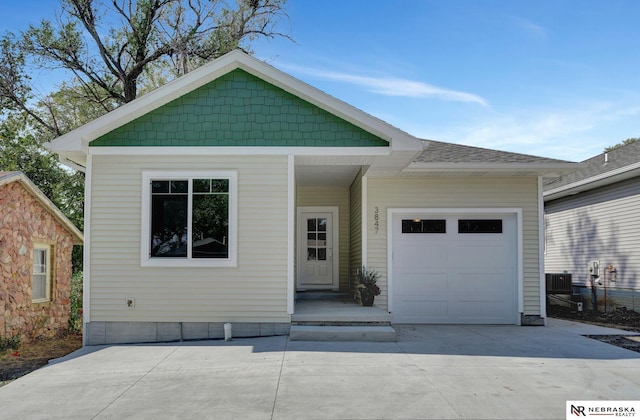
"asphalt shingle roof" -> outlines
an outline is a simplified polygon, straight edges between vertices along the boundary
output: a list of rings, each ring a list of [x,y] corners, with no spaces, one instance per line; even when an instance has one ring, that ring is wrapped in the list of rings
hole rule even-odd
[[[424,151],[414,159],[414,162],[431,163],[498,163],[502,164],[507,163],[536,164],[555,163],[571,163],[566,161],[535,156],[470,146],[449,143],[431,140],[423,140],[425,147]]]
[[[549,180],[544,185],[544,190],[549,190],[554,189],[603,174],[640,162],[640,141],[619,147],[611,151],[597,155],[582,162],[581,168],[559,178]]]

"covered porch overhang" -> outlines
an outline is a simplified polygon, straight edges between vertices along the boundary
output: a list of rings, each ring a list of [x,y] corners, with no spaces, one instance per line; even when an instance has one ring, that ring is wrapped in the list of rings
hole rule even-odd
[[[360,319],[366,310],[353,300],[351,287],[352,272],[364,262],[362,244],[365,239],[366,217],[366,178],[370,176],[396,176],[406,167],[416,153],[415,151],[404,151],[394,152],[386,148],[375,150],[363,150],[358,154],[348,151],[342,155],[334,147],[327,155],[303,154],[290,155],[289,162],[291,187],[290,212],[292,219],[290,235],[290,277],[288,285],[289,313],[295,323],[302,315],[322,318],[326,322],[338,322],[348,318],[353,322],[362,322],[366,320]],[[334,256],[339,279],[334,286],[316,286],[306,287],[301,280],[301,267],[310,254],[317,252],[311,249],[317,232],[306,232],[305,211],[316,214],[325,210],[337,209],[334,213],[338,241],[333,252],[327,250],[327,255]],[[308,295],[325,292],[323,299],[307,299]],[[376,308],[383,316],[382,322],[387,322],[388,311]],[[302,242],[311,241],[308,251]],[[331,299],[333,292],[335,299]]]

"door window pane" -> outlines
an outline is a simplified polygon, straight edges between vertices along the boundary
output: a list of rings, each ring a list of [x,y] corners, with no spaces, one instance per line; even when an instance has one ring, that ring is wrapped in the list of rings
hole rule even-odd
[[[310,247],[307,250],[308,254],[307,258],[309,261],[314,260],[316,260],[316,248]]]
[[[327,232],[326,234],[327,226],[327,218],[307,218],[307,259],[310,260],[326,261],[327,257]]]
[[[310,218],[308,219],[307,220],[307,231],[310,232],[314,232],[317,230],[316,227],[316,219],[314,218]]]
[[[316,246],[317,241],[316,240],[316,233],[309,233],[307,234],[308,240],[307,246],[311,247]]]

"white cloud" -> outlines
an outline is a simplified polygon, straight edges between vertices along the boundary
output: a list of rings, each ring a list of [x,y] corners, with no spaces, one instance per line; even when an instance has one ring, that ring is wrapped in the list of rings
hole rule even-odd
[[[634,127],[640,113],[640,109],[626,107],[621,104],[615,105],[604,101],[570,109],[538,110],[521,111],[508,114],[485,115],[480,122],[460,121],[461,125],[454,127],[420,127],[413,133],[418,136],[455,143],[575,161],[580,161],[601,153],[604,147],[634,136],[629,131],[629,126]],[[424,129],[430,129],[428,134]]]
[[[547,29],[528,20],[520,17],[514,16],[510,16],[511,21],[522,31],[531,36],[535,38],[542,39],[547,39]]]
[[[476,103],[488,108],[488,102],[478,95],[439,87],[422,82],[388,76],[383,76],[377,77],[356,75],[342,72],[314,69],[306,67],[294,65],[281,65],[289,71],[300,73],[321,79],[347,83],[363,87],[370,92],[386,96],[391,96],[425,98],[432,97],[447,101]]]

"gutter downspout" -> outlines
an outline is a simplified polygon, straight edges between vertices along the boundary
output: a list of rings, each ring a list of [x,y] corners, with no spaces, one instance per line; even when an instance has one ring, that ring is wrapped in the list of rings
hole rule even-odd
[[[91,284],[90,280],[91,266],[90,260],[91,260],[91,207],[92,198],[91,194],[92,174],[92,155],[87,152],[87,158],[85,176],[85,183],[84,220],[83,270],[83,337],[82,341],[84,346],[88,346],[88,329],[87,327],[91,320]]]
[[[540,316],[543,318],[544,326],[547,326],[546,293],[546,285],[544,272],[545,270],[544,258],[545,248],[545,222],[543,188],[543,181],[542,176],[538,176],[538,225],[539,233],[538,237],[539,247],[539,283],[540,293],[539,291],[540,299]]]

